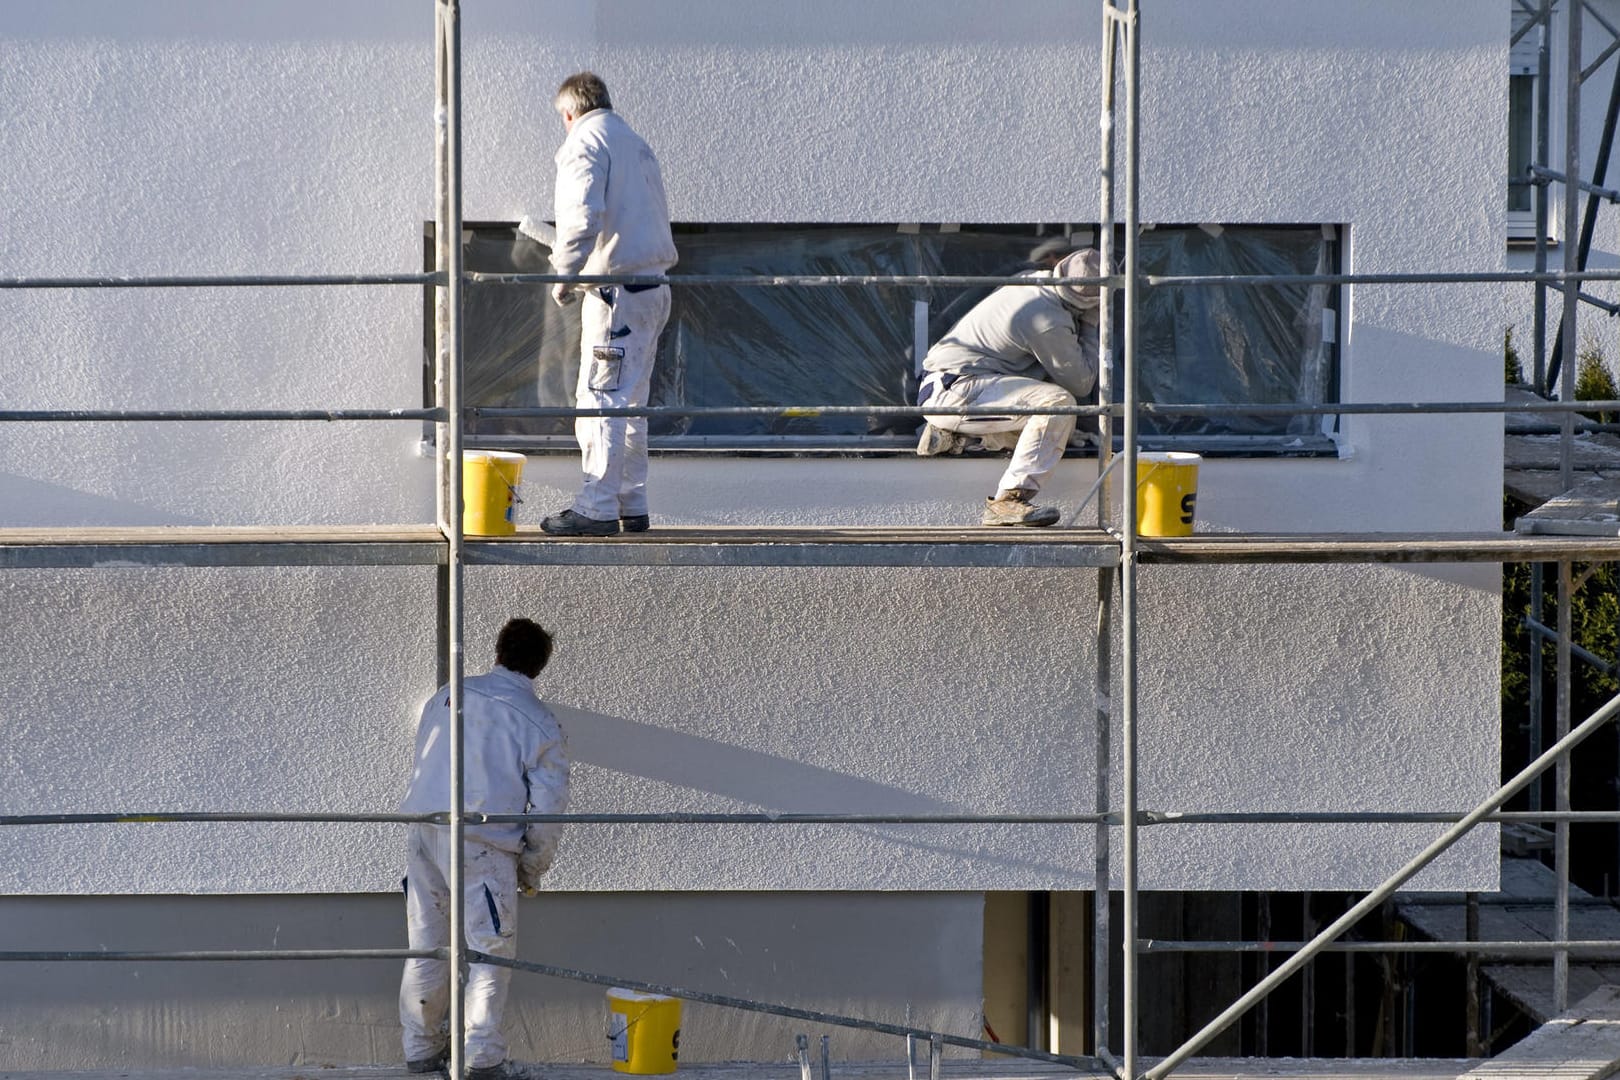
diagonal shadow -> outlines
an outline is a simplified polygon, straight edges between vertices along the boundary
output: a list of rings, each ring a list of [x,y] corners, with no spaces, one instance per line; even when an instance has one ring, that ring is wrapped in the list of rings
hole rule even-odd
[[[961,808],[905,789],[703,737],[614,716],[599,714],[548,701],[566,732],[571,758],[580,762],[731,799],[765,809],[793,812],[884,813],[959,813]]]

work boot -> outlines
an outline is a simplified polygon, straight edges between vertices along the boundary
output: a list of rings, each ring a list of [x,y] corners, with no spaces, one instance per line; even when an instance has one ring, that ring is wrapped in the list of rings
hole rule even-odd
[[[622,531],[626,533],[649,531],[650,525],[650,517],[647,513],[639,515],[625,515],[620,517],[619,521]]]
[[[424,1058],[408,1060],[406,1064],[407,1072],[413,1074],[424,1074],[444,1071],[447,1066],[449,1054],[447,1050],[440,1050],[435,1054]]]
[[[466,1067],[465,1072],[465,1080],[530,1080],[531,1075],[528,1070],[509,1061],[504,1061],[491,1066],[477,1067]]]
[[[961,455],[966,439],[957,433],[925,422],[919,440],[916,451],[919,456],[935,456],[943,454]]]
[[[619,531],[620,525],[617,519],[600,520],[580,515],[570,508],[545,518],[541,524],[542,531],[549,535],[560,536],[597,536],[616,535]]]
[[[987,499],[981,522],[985,526],[1012,526],[1043,527],[1055,524],[1061,516],[1057,509],[1049,507],[1038,507],[1029,502],[1032,491],[1025,489],[1013,489],[1000,492],[995,497]]]

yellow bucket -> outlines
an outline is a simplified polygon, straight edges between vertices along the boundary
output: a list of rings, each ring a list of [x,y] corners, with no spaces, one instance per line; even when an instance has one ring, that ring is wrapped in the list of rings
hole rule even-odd
[[[514,516],[518,486],[526,458],[521,454],[497,451],[467,451],[463,455],[463,534],[475,536],[497,536],[514,534],[516,529]]]
[[[616,1072],[645,1075],[673,1073],[676,1069],[680,1034],[681,1000],[677,998],[616,988],[607,991],[608,1015],[608,1036],[612,1049],[612,1067]]]
[[[1192,536],[1195,515],[1200,454],[1181,452],[1139,453],[1137,461],[1137,532],[1144,536]]]

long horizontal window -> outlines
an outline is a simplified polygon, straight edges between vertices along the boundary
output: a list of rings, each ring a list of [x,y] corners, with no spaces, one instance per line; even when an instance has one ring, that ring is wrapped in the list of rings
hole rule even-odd
[[[661,341],[650,404],[705,406],[907,405],[914,402],[919,351],[945,333],[991,287],[734,287],[693,285],[674,288],[672,315]],[[1144,290],[1139,356],[1144,400],[1183,403],[1328,403],[1337,395],[1334,290],[1319,285]],[[1031,269],[1055,249],[1092,243],[1092,229],[1082,226],[677,225],[678,264],[671,275],[1012,275]],[[473,283],[465,290],[466,401],[475,406],[571,406],[578,365],[579,307],[559,308],[549,300],[549,286]],[[1305,274],[1337,271],[1339,243],[1332,227],[1160,226],[1143,233],[1142,268],[1148,274]],[[909,450],[919,423],[915,417],[822,416],[656,417],[649,428],[655,449]],[[1306,452],[1327,445],[1322,417],[1145,418],[1145,435],[1242,452]],[[548,272],[548,251],[507,224],[473,224],[464,232],[467,269],[490,273]],[[571,446],[571,420],[479,417],[467,432],[475,444],[523,447]]]

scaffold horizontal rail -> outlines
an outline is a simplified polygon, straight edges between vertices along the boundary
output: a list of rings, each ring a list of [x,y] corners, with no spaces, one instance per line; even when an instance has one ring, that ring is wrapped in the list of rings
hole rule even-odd
[[[438,408],[396,408],[388,409],[122,409],[68,409],[0,410],[0,422],[140,422],[343,421],[384,421],[405,420],[445,422],[448,413]]]
[[[469,824],[513,823],[570,824],[871,825],[1122,825],[1121,815],[1117,812],[1067,813],[856,813],[829,811],[592,812],[488,814],[469,810],[464,816]],[[118,811],[0,814],[0,827],[82,824],[275,823],[448,823],[448,813],[380,813],[235,811]],[[1138,826],[1233,824],[1298,825],[1341,824],[1452,824],[1466,816],[1461,812],[1407,811],[1365,812],[1272,811],[1211,813],[1139,810]],[[1620,822],[1620,811],[1504,811],[1484,816],[1484,822],[1578,822],[1593,824]]]
[[[22,276],[0,277],[0,289],[25,290],[62,289],[264,287],[392,286],[397,285],[443,285],[446,276],[435,271],[391,274],[267,275],[204,275],[92,276],[77,277],[59,276]]]
[[[501,273],[472,271],[464,274],[465,280],[477,284],[500,285],[667,285],[673,288],[704,287],[759,288],[897,287],[908,288],[961,288],[991,286],[1097,285],[1122,290],[1126,279],[1121,275],[1067,278],[993,275],[937,275],[647,274],[617,274]],[[1140,284],[1153,288],[1276,287],[1355,285],[1458,284],[1555,284],[1590,281],[1620,281],[1620,270],[1546,271],[1401,272],[1369,273],[1140,275]]]
[[[1317,952],[1390,954],[1397,953],[1447,954],[1468,954],[1486,958],[1542,958],[1564,951],[1581,958],[1620,962],[1620,941],[1604,940],[1554,941],[1550,940],[1524,941],[1378,941],[1339,941],[1317,947]],[[1298,952],[1310,946],[1311,942],[1295,941],[1184,940],[1140,939],[1137,948],[1143,953],[1265,953],[1288,954]]]
[[[0,963],[22,962],[194,962],[368,960],[443,959],[447,956],[447,949],[378,948],[371,949],[149,951],[91,950],[45,951],[0,951]]]

